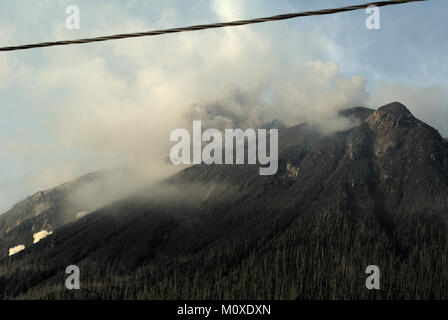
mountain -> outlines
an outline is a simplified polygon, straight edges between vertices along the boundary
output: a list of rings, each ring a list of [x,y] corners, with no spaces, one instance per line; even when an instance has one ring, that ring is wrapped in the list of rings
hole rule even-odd
[[[38,192],[13,206],[14,207],[4,214],[0,215],[0,257],[7,256],[10,248],[17,246],[30,247],[36,239],[32,237],[42,231],[50,233],[59,227],[80,217],[108,203],[118,194],[123,193],[122,188],[117,187],[130,181],[132,174],[128,169],[114,169],[116,170],[102,171],[87,174],[77,179],[48,190]],[[91,193],[97,195],[92,199]],[[101,193],[101,197],[96,196]]]
[[[340,116],[354,118],[358,124],[348,130],[325,135],[313,124],[305,123],[279,130],[279,170],[274,176],[260,176],[257,165],[195,165],[158,184],[148,186],[137,193],[99,209],[92,213],[56,229],[55,234],[42,240],[31,248],[0,261],[0,290],[6,298],[186,299],[448,299],[448,144],[437,131],[414,117],[403,104],[395,102],[374,110],[358,108],[342,112]],[[65,267],[72,264],[80,266],[82,290],[70,291],[65,289]],[[381,272],[381,290],[367,290],[365,269],[369,265],[377,265]]]

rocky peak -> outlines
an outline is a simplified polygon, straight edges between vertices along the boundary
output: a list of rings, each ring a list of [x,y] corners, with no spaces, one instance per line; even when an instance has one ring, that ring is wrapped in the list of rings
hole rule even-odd
[[[401,127],[406,127],[416,122],[416,119],[406,107],[402,104],[398,102],[392,102],[392,103],[385,105],[381,107],[370,115],[366,120],[366,121],[370,128],[375,129],[383,129]]]

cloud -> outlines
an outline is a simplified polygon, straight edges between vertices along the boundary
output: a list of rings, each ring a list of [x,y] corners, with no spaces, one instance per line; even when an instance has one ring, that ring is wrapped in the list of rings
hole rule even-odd
[[[301,28],[281,23],[264,26],[246,26],[145,38],[132,39],[76,46],[57,47],[27,52],[20,55],[0,55],[0,92],[11,97],[0,105],[2,114],[10,114],[20,107],[12,121],[17,129],[27,134],[0,135],[3,148],[0,153],[4,159],[0,187],[3,191],[8,189],[8,201],[12,202],[32,191],[48,188],[90,171],[121,166],[137,168],[146,179],[156,180],[173,173],[180,168],[166,165],[164,161],[172,145],[169,141],[170,132],[176,128],[190,128],[192,120],[202,120],[205,127],[254,127],[274,119],[279,119],[290,125],[303,121],[313,121],[327,131],[342,129],[348,125],[336,117],[340,109],[369,103],[375,107],[387,102],[399,100],[409,105],[425,105],[416,88],[395,90],[380,89],[371,99],[366,88],[367,79],[361,74],[344,74],[338,62],[331,60],[334,43],[315,25],[304,19],[300,23]],[[93,19],[85,5],[81,9],[81,34],[85,36],[146,30],[193,23],[182,20],[185,15],[181,10],[170,8],[157,11],[153,19],[144,19],[129,10],[136,2],[131,2],[124,9],[111,4],[106,6],[107,19]],[[208,1],[207,21],[210,13],[222,21],[237,19],[250,16],[246,3],[234,1]],[[38,32],[58,39],[73,37],[74,33],[64,29],[63,19],[59,25],[55,19],[49,28]],[[434,98],[443,91],[429,90],[423,95],[435,105],[440,104],[443,108],[443,99]],[[441,108],[428,119],[443,126]],[[152,6],[138,4],[142,10]],[[55,3],[50,10],[60,10]],[[327,21],[325,28],[332,27]],[[9,34],[16,33],[10,28]]]
[[[241,3],[241,1],[229,0],[225,1],[221,0],[214,0],[212,3],[212,9],[221,20],[222,21],[227,21],[243,19]]]
[[[365,87],[366,83],[366,79],[361,75],[349,76],[344,76],[340,73],[338,65],[334,62],[317,60],[311,61],[300,62],[290,68],[291,72],[283,79],[276,79],[274,86],[274,105],[282,110],[282,117],[278,117],[291,125],[304,121],[309,121],[317,124],[327,131],[343,129],[347,124],[342,122],[337,116],[338,112],[342,109],[362,105],[364,105],[368,98],[368,94]]]
[[[361,76],[344,77],[340,73],[337,63],[317,61],[299,62],[291,66],[289,76],[279,75],[273,70],[271,74],[273,80],[245,89],[232,85],[227,86],[215,96],[207,100],[194,104],[189,111],[188,118],[192,120],[202,120],[203,126],[220,129],[229,128],[256,128],[264,123],[277,119],[291,125],[305,121],[309,121],[319,125],[326,131],[342,129],[348,125],[336,116],[341,109],[365,104],[368,99],[368,94],[365,88],[366,79]],[[265,95],[270,95],[266,99]]]
[[[191,121],[196,120],[201,120],[204,128],[216,128],[220,130],[227,128],[257,128],[264,121],[263,117],[266,110],[273,106],[269,106],[261,98],[261,94],[260,90],[252,89],[244,90],[234,85],[227,85],[213,97],[207,100],[193,104],[189,110],[187,116]]]
[[[316,120],[328,113],[334,114],[338,108],[360,104],[366,95],[364,87],[365,81],[362,77],[345,77],[341,75],[336,62],[308,61],[298,56],[287,62],[278,59],[274,40],[249,28],[238,28],[149,39],[130,39],[125,42],[112,42],[100,47],[77,47],[55,48],[42,53],[43,63],[38,66],[25,64],[27,83],[32,83],[31,90],[24,90],[36,104],[36,119],[51,138],[56,149],[76,150],[80,156],[62,160],[66,168],[85,166],[89,162],[99,168],[108,168],[118,165],[140,168],[150,176],[163,174],[172,169],[163,167],[163,159],[170,149],[169,134],[174,128],[185,127],[191,124],[191,116],[209,117],[210,126],[257,126],[260,122],[275,119],[287,120],[290,124],[305,120]],[[216,14],[224,19],[240,16],[242,10],[221,1],[214,1],[212,7]],[[48,176],[53,168],[57,168],[62,165],[52,163],[49,167],[40,169]],[[145,24],[137,19],[129,23],[130,29]],[[25,141],[19,141],[17,145],[22,145],[25,154],[30,145]],[[117,28],[106,33],[118,32]],[[288,73],[284,73],[287,64]]]

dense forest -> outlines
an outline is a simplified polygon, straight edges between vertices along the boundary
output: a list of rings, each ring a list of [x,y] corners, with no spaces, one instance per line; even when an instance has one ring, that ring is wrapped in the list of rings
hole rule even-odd
[[[142,266],[107,263],[87,259],[79,265],[81,272],[81,290],[67,290],[64,285],[66,276],[64,263],[49,269],[44,260],[37,265],[18,266],[3,264],[0,270],[4,298],[32,299],[36,298],[55,299],[354,299],[446,299],[448,292],[448,242],[447,221],[439,221],[429,213],[408,222],[393,234],[388,234],[378,223],[374,217],[366,214],[327,209],[319,215],[299,217],[287,230],[268,239],[262,238],[247,242],[237,240],[166,261],[156,261]],[[371,264],[379,265],[381,273],[381,290],[367,290],[365,286],[365,267]]]

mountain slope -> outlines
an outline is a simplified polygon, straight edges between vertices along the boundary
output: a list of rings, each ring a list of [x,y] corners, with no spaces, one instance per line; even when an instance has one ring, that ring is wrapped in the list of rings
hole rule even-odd
[[[447,298],[448,242],[448,144],[434,129],[418,120],[400,103],[392,103],[376,110],[358,109],[351,112],[361,123],[349,130],[324,136],[317,128],[305,123],[279,131],[279,170],[275,176],[258,176],[258,166],[242,165],[197,165],[184,170],[161,184],[148,187],[137,194],[102,208],[91,214],[58,229],[55,235],[27,250],[0,262],[0,287],[4,297],[37,298],[185,298],[277,298],[281,299],[378,298],[396,299]],[[83,291],[73,292],[64,289],[64,269],[72,263],[81,267]],[[379,265],[382,273],[382,291],[365,290],[365,267],[371,264]]]
[[[23,245],[27,248],[34,243],[33,235],[38,232],[44,230],[51,232],[64,224],[74,220],[106,204],[112,200],[119,194],[123,192],[117,185],[129,183],[132,179],[131,174],[128,169],[117,169],[115,170],[94,172],[83,176],[77,179],[48,190],[38,192],[15,205],[12,209],[0,216],[0,258],[8,254],[8,249],[17,245]],[[102,194],[102,196],[93,198],[89,195],[92,194]]]

